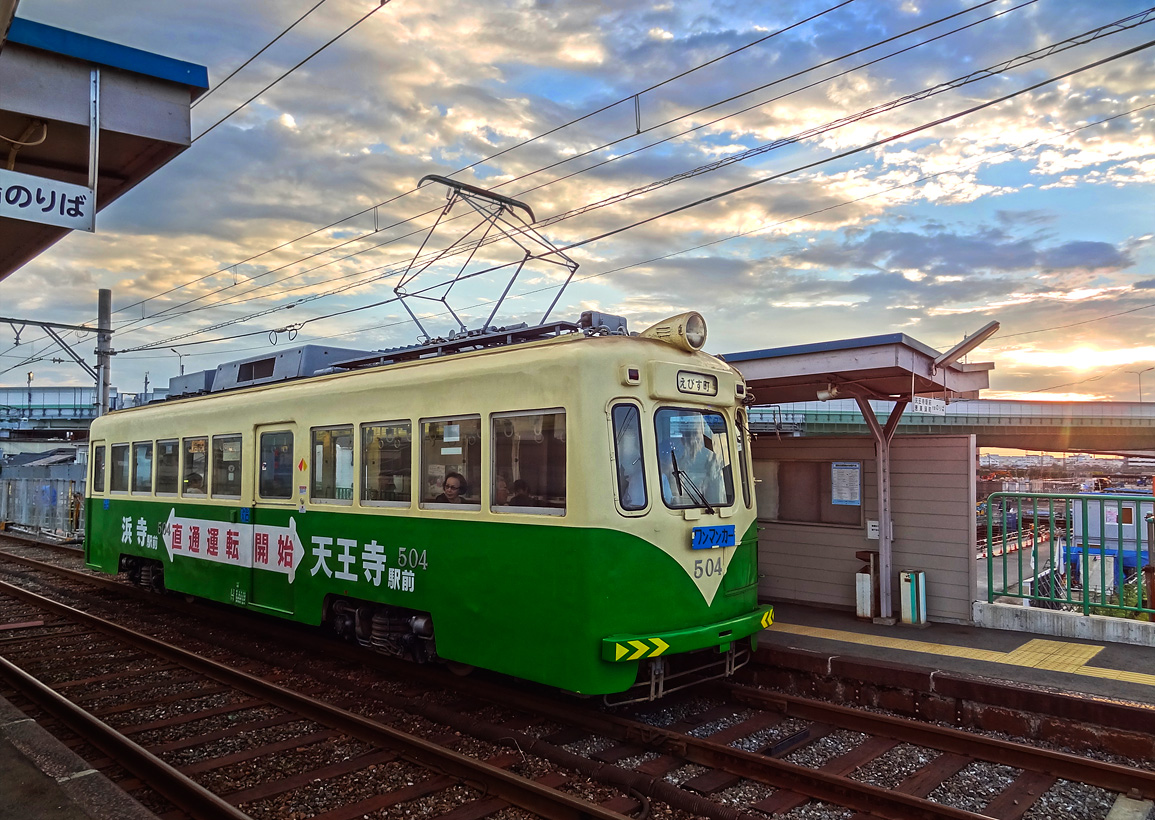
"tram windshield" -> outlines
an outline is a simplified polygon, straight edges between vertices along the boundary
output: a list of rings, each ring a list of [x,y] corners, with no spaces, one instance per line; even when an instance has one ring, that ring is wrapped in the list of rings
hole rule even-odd
[[[663,501],[670,508],[704,508],[708,510],[716,506],[725,507],[734,504],[734,490],[726,422],[721,413],[681,408],[661,408],[655,415],[658,449],[658,461]]]

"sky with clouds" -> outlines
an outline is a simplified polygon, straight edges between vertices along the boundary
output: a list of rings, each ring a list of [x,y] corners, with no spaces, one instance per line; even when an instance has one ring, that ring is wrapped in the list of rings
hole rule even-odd
[[[218,89],[217,84],[317,1],[20,0],[18,16],[207,66],[213,90],[192,109],[193,134],[198,135],[368,12],[370,16],[193,144],[186,152],[98,215],[96,235],[72,234],[0,285],[25,318],[70,323],[94,321],[97,288],[113,289],[117,350],[156,347],[116,356],[113,383],[128,393],[176,374],[271,350],[270,330],[281,345],[311,341],[370,350],[414,343],[422,333],[392,296],[423,240],[425,254],[478,237],[476,217],[461,203],[429,234],[446,201],[443,186],[417,183],[426,174],[444,175],[515,198],[532,208],[538,231],[579,265],[550,318],[571,319],[586,308],[625,314],[635,330],[680,310],[699,309],[709,321],[711,351],[720,353],[900,332],[942,350],[995,319],[1003,328],[972,357],[996,362],[987,397],[1137,400],[1138,371],[1155,365],[1155,218],[1155,47],[1110,59],[1155,40],[1155,16],[1144,2],[1063,0],[891,0],[611,2],[587,0],[326,0],[264,54]],[[549,256],[522,269],[494,323],[540,320],[569,271]],[[453,271],[484,271],[520,257],[516,244],[489,236],[471,253],[448,256],[405,286],[437,297]],[[505,266],[457,284],[446,300],[468,327],[480,326],[511,277]],[[441,302],[424,300],[415,308],[427,333],[443,336],[457,327]],[[39,362],[37,384],[85,383],[75,366]],[[0,370],[19,364],[19,353],[0,341]],[[1155,370],[1143,386],[1155,396]]]

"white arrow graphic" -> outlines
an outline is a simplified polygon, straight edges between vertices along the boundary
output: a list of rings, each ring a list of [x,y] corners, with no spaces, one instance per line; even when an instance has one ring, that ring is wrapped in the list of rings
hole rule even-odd
[[[173,552],[171,542],[171,538],[172,526],[176,519],[176,515],[175,508],[172,508],[169,516],[162,530],[162,539],[171,565],[173,558]]]
[[[291,585],[294,582],[297,569],[300,565],[304,558],[305,551],[296,529],[295,518],[290,517],[289,532],[293,546],[292,554],[293,558],[292,565],[288,574],[288,580]]]

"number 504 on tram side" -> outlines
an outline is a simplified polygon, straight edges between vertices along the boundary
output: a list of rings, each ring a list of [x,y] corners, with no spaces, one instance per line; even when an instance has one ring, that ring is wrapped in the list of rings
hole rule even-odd
[[[584,694],[649,699],[702,678],[729,675],[744,662],[773,611],[757,601],[757,545],[743,378],[733,367],[704,352],[705,323],[698,313],[683,314],[632,335],[619,317],[586,313],[581,322],[497,330],[395,351],[353,354],[324,369],[284,374],[284,361],[310,362],[309,348],[222,365],[203,394],[112,413],[93,422],[86,516],[88,565],[109,573],[124,572],[138,584],[211,599],[309,624],[326,624],[341,636],[395,656],[484,668]]]

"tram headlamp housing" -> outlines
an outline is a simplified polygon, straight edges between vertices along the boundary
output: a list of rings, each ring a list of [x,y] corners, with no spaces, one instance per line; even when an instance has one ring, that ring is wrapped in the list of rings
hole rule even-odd
[[[690,311],[667,319],[654,325],[638,335],[644,338],[649,338],[662,341],[689,352],[696,352],[704,346],[707,336],[706,320],[698,312]]]

